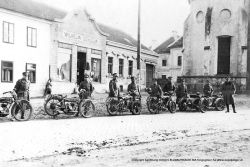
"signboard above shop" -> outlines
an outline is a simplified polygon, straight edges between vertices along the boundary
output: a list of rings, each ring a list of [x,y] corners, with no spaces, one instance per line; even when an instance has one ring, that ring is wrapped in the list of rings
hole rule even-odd
[[[73,32],[62,31],[62,37],[65,38],[72,40],[83,42],[91,44],[93,44],[97,45],[99,42],[99,40],[93,37],[87,36],[81,34],[71,33]]]

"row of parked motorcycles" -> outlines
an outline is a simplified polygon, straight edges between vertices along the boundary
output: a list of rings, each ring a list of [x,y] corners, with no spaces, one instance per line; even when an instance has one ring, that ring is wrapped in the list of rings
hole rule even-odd
[[[149,112],[155,114],[159,113],[163,111],[168,111],[172,113],[176,113],[177,105],[180,111],[185,111],[188,109],[194,109],[203,113],[212,108],[220,111],[224,110],[225,106],[224,101],[221,94],[215,95],[211,97],[202,95],[200,93],[192,94],[186,94],[184,97],[175,99],[173,98],[174,94],[173,92],[166,92],[161,96],[152,97],[150,89],[146,89],[149,94],[146,101],[147,107]],[[95,106],[91,99],[85,97],[86,92],[84,89],[79,92],[78,97],[68,98],[67,95],[58,94],[46,96],[44,106],[44,111],[50,116],[54,117],[60,114],[64,114],[72,116],[81,115],[86,118],[89,118],[93,116],[95,112]],[[3,94],[9,93],[13,96],[9,97],[4,97],[0,98],[0,117],[7,117],[10,113],[12,117],[19,121],[26,121],[30,119],[33,113],[33,109],[29,101],[22,99],[17,99],[15,92],[10,91]],[[135,95],[135,92],[132,91],[127,93],[122,96],[114,97],[108,97],[105,103],[107,111],[111,116],[117,115],[119,113],[130,112],[134,115],[138,115],[142,112],[141,95]]]
[[[198,92],[195,94],[185,94],[185,96],[181,98],[176,98],[178,99],[174,100],[173,99],[174,92],[166,92],[161,96],[152,97],[150,89],[147,89],[147,93],[148,92],[150,96],[146,99],[147,107],[150,113],[158,113],[162,111],[166,110],[172,113],[176,113],[177,105],[180,111],[185,111],[188,109],[194,109],[197,111],[204,113],[210,109],[216,109],[217,111],[221,111],[225,109],[225,104],[223,99],[222,94],[219,94],[211,96],[205,96],[201,94]]]

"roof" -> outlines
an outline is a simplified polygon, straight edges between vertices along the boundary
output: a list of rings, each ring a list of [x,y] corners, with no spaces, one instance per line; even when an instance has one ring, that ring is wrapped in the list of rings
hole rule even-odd
[[[111,27],[100,23],[98,23],[98,27],[104,32],[110,35],[107,37],[107,41],[108,40],[119,43],[126,45],[132,46],[133,47],[137,47],[137,40],[136,40],[129,35],[123,31],[116,28]],[[141,47],[142,49],[150,51],[148,48],[143,45]]]
[[[182,48],[183,46],[183,36],[181,37],[176,41],[167,47],[170,49],[175,48]]]
[[[175,41],[174,37],[171,37],[169,38],[164,42],[156,48],[155,47],[154,52],[159,53],[157,54],[170,53],[170,49],[167,47],[174,42],[175,42]]]
[[[50,21],[54,21],[55,18],[59,19],[63,19],[67,14],[67,12],[38,2],[31,0],[0,0],[0,8],[1,8],[19,13],[37,18],[38,18]],[[126,45],[134,47],[137,47],[137,41],[129,35],[121,30],[105,25],[98,23],[97,23],[99,28],[105,33],[110,35],[107,38],[108,40]],[[140,47],[145,50],[152,51],[143,45]]]
[[[51,21],[52,21],[56,18],[61,19],[65,17],[67,13],[67,12],[64,11],[38,2],[31,0],[0,0],[0,8],[1,8],[19,13],[30,16],[46,20]]]

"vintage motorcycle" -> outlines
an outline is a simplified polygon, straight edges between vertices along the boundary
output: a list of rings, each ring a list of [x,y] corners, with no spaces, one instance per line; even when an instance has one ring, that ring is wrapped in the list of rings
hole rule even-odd
[[[106,102],[106,106],[108,113],[112,116],[114,116],[118,114],[116,113],[130,112],[134,115],[139,115],[141,112],[141,95],[134,96],[134,99],[132,95],[135,92],[130,92],[126,94],[122,94],[125,96],[121,97],[109,97],[107,98],[105,104]]]
[[[83,117],[88,118],[92,117],[95,111],[95,106],[91,100],[89,99],[85,99],[86,90],[82,89],[79,93],[79,97],[67,98],[67,95],[64,96],[61,94],[50,95],[45,101],[44,108],[46,113],[51,116],[56,116],[62,113],[63,113],[67,115],[75,116],[81,113]]]
[[[223,99],[222,94],[216,94],[218,95],[214,95],[211,97],[207,96],[203,96],[200,101],[200,110],[204,112],[205,112],[209,109],[211,108],[215,108],[217,111],[221,111],[224,110],[225,106],[224,100]]]
[[[150,88],[147,88],[146,90],[150,96],[146,99],[147,107],[150,113],[159,113],[161,111],[165,111],[167,110],[171,112],[171,113],[175,113],[176,111],[176,104],[173,100],[172,96],[174,95],[173,92],[166,92],[162,95],[164,96],[153,97],[151,96],[151,92]]]
[[[12,95],[12,97],[1,97],[0,100],[0,117],[5,117],[9,115],[10,114],[18,121],[26,121],[30,119],[33,113],[33,109],[29,101],[28,101],[24,99],[17,99],[17,96],[15,92],[9,91],[8,92],[4,92],[3,94],[7,94],[8,93]],[[10,111],[12,112],[9,112]]]
[[[176,100],[180,111],[186,111],[188,107],[189,108],[192,109],[196,109],[197,111],[201,111],[202,113],[206,112],[204,110],[200,110],[200,103],[202,96],[198,91],[196,94],[189,94],[189,95],[187,94],[183,97]]]

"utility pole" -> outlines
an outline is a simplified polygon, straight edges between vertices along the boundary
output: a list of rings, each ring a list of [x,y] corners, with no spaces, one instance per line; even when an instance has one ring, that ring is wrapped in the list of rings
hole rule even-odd
[[[246,88],[249,93],[250,91],[250,2],[248,1],[247,9],[248,17],[248,29],[247,44],[247,77]]]
[[[138,75],[137,73],[138,78],[138,82],[140,88],[141,86],[141,67],[140,63],[141,57],[141,48],[140,33],[140,25],[141,9],[141,0],[139,0],[138,9],[138,37],[137,42],[138,40],[137,49],[137,69]]]

